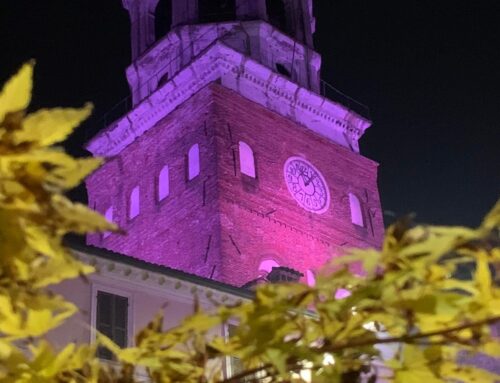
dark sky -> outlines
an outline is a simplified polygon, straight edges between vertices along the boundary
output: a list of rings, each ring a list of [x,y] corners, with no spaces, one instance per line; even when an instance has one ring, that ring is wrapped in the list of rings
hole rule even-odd
[[[445,224],[476,225],[500,195],[500,26],[500,1],[496,0],[401,0],[397,2],[366,0],[315,0],[315,11],[317,18],[316,48],[323,56],[323,78],[349,95],[369,105],[374,123],[361,140],[362,154],[380,163],[379,184],[383,208],[399,215],[415,211],[418,221]],[[89,100],[95,102],[95,115],[71,137],[68,147],[74,154],[83,154],[82,143],[99,129],[102,115],[129,94],[124,71],[130,60],[128,14],[121,8],[121,0],[0,0],[0,80],[2,84],[27,58],[37,59],[33,108],[56,106],[78,106]]]

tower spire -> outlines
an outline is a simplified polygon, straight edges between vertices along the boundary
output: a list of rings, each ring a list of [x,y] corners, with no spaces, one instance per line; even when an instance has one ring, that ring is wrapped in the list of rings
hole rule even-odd
[[[123,6],[129,12],[131,27],[131,48],[132,60],[134,60],[147,50],[155,41],[155,27],[154,12],[159,0],[122,0]]]
[[[158,33],[155,33],[155,26],[158,22],[157,18],[166,18],[167,14],[158,14],[156,10],[160,2],[165,2],[164,8],[168,6],[170,18],[169,27],[175,28],[179,26],[217,22],[260,20],[266,21],[291,37],[312,48],[315,19],[312,13],[312,0],[122,0],[124,8],[129,12],[131,25],[132,60],[136,59],[146,51],[158,39]]]
[[[133,103],[135,105],[156,90],[158,86],[192,63],[194,59],[210,46],[219,42],[242,53],[246,56],[294,82],[300,86],[319,93],[319,76],[321,57],[313,50],[314,17],[312,13],[312,0],[123,0],[123,5],[129,12],[131,24],[132,64],[127,70],[127,77],[131,88]]]

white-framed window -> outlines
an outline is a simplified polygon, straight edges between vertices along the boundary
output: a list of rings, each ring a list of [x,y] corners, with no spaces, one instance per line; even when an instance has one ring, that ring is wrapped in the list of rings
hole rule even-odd
[[[225,378],[227,379],[240,373],[244,371],[245,369],[240,359],[233,357],[225,357],[225,366],[226,364],[225,373]],[[238,324],[234,322],[227,322],[223,327],[223,334],[226,339],[234,335],[238,327]],[[264,381],[262,380],[265,376],[265,373],[261,371],[254,374],[248,376],[248,381]]]
[[[139,186],[135,186],[132,190],[130,194],[129,201],[129,213],[128,215],[129,219],[132,219],[139,215],[140,211],[140,191]]]
[[[200,174],[200,155],[199,144],[195,144],[190,147],[190,148],[188,152],[188,156],[187,160],[188,164],[188,180],[192,180]]]
[[[91,342],[95,342],[96,336],[96,330],[109,338],[120,347],[127,347],[131,346],[133,341],[132,298],[130,294],[117,289],[93,283],[91,291],[92,295],[91,310]],[[112,360],[113,356],[111,352],[104,348],[99,348],[97,354],[100,359]]]
[[[355,194],[351,193],[349,193],[349,200],[351,216],[351,222],[354,224],[358,226],[364,227],[364,222],[362,208],[361,203],[359,199]]]
[[[113,222],[113,206],[111,206],[106,209],[104,216],[107,221],[112,222]],[[107,231],[103,233],[103,238],[107,238],[111,233],[112,232]]]
[[[243,141],[239,141],[239,153],[240,169],[241,173],[253,178],[256,178],[255,160],[253,151],[249,145]]]
[[[226,379],[236,375],[244,370],[244,366],[242,365],[241,360],[235,357],[231,357],[227,356],[226,359]],[[226,323],[224,326],[224,334],[226,338],[228,338],[233,335],[237,327],[237,324],[231,323]]]
[[[170,191],[170,184],[169,169],[168,165],[165,165],[161,170],[158,177],[158,201],[162,201],[164,199],[169,195]]]

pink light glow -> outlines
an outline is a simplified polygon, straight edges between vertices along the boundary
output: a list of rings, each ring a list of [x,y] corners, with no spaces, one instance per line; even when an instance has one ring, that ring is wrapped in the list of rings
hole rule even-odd
[[[279,267],[279,265],[276,261],[272,260],[265,260],[261,262],[258,269],[259,270],[259,274],[268,274],[272,271],[273,267]]]
[[[341,288],[340,288],[336,291],[335,295],[335,299],[343,299],[350,296],[351,294],[351,292],[349,290]]]
[[[313,287],[314,287],[316,283],[316,279],[313,271],[311,270],[306,270],[306,282],[308,286]]]

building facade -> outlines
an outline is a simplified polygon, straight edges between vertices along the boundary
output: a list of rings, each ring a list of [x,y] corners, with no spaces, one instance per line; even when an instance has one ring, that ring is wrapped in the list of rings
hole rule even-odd
[[[195,295],[203,307],[210,310],[214,301],[230,304],[253,297],[249,287],[256,283],[296,280],[314,284],[316,271],[332,257],[340,256],[346,247],[378,247],[384,234],[377,184],[377,164],[359,153],[358,140],[371,123],[362,107],[352,109],[323,95],[320,76],[321,56],[313,48],[314,18],[311,0],[123,0],[131,21],[132,62],[126,71],[131,93],[131,109],[90,140],[86,147],[95,155],[106,157],[106,163],[86,180],[89,205],[123,228],[126,234],[105,233],[88,235],[87,246],[72,245],[75,256],[97,269],[88,279],[71,280],[54,287],[54,291],[65,296],[79,307],[79,313],[49,335],[55,345],[94,342],[97,330],[122,347],[133,346],[135,333],[146,325],[160,309],[164,314],[164,328],[174,327],[193,311]],[[237,368],[229,359],[222,361],[227,377]],[[113,355],[103,349],[98,352],[102,359],[111,360]],[[213,331],[228,335],[229,328],[223,326]]]
[[[377,164],[359,153],[358,140],[371,123],[365,114],[321,95],[321,56],[312,47],[315,22],[311,0],[234,0],[217,1],[195,0],[123,0],[131,21],[132,63],[126,70],[131,91],[132,109],[101,132],[88,143],[87,148],[95,155],[108,157],[106,164],[86,180],[90,206],[118,224],[127,234],[89,235],[88,244],[235,286],[242,286],[264,276],[277,266],[291,268],[302,274],[305,281],[313,284],[316,271],[331,258],[340,255],[345,247],[379,246],[383,233],[382,215],[377,186]]]
[[[86,147],[95,155],[108,158],[105,164],[86,180],[89,205],[123,228],[127,234],[102,233],[87,236],[88,246],[72,245],[75,256],[97,269],[88,279],[74,279],[52,289],[75,303],[81,310],[49,336],[55,345],[94,342],[96,329],[123,347],[134,345],[134,334],[146,325],[160,309],[164,313],[164,328],[174,327],[194,310],[194,296],[206,310],[216,302],[232,304],[253,297],[248,287],[260,282],[277,282],[301,277],[305,283],[313,284],[317,270],[348,247],[379,247],[383,234],[383,221],[377,185],[377,163],[361,155],[358,141],[371,123],[362,105],[351,106],[324,96],[324,85],[320,79],[321,57],[312,44],[315,22],[311,0],[122,0],[131,20],[132,64],[125,70],[131,91],[132,108],[90,141]],[[498,362],[479,354],[474,360],[462,360],[497,372]],[[383,346],[381,355],[389,359],[394,352],[393,346]],[[235,367],[228,358],[224,370],[230,376]],[[101,359],[113,359],[108,351],[99,349]],[[228,327],[214,328],[215,333],[228,334]]]
[[[201,309],[209,311],[214,308],[215,302],[222,304],[235,304],[240,301],[250,299],[252,295],[251,291],[235,287],[162,266],[158,266],[106,250],[77,244],[70,244],[74,257],[83,262],[94,266],[96,271],[85,278],[71,279],[52,287],[52,291],[65,297],[78,307],[79,311],[58,327],[47,334],[47,338],[56,349],[61,349],[70,343],[84,344],[96,342],[96,331],[103,333],[121,347],[131,347],[135,345],[135,335],[141,330],[160,312],[163,316],[163,328],[167,330],[179,325],[183,319],[194,313],[195,296]],[[231,358],[220,361],[225,377],[232,374],[234,367]],[[98,356],[105,361],[113,361],[113,355],[106,349],[98,349]],[[213,328],[213,333],[224,336],[228,334],[230,324]],[[147,373],[137,371],[138,377],[147,381]]]

